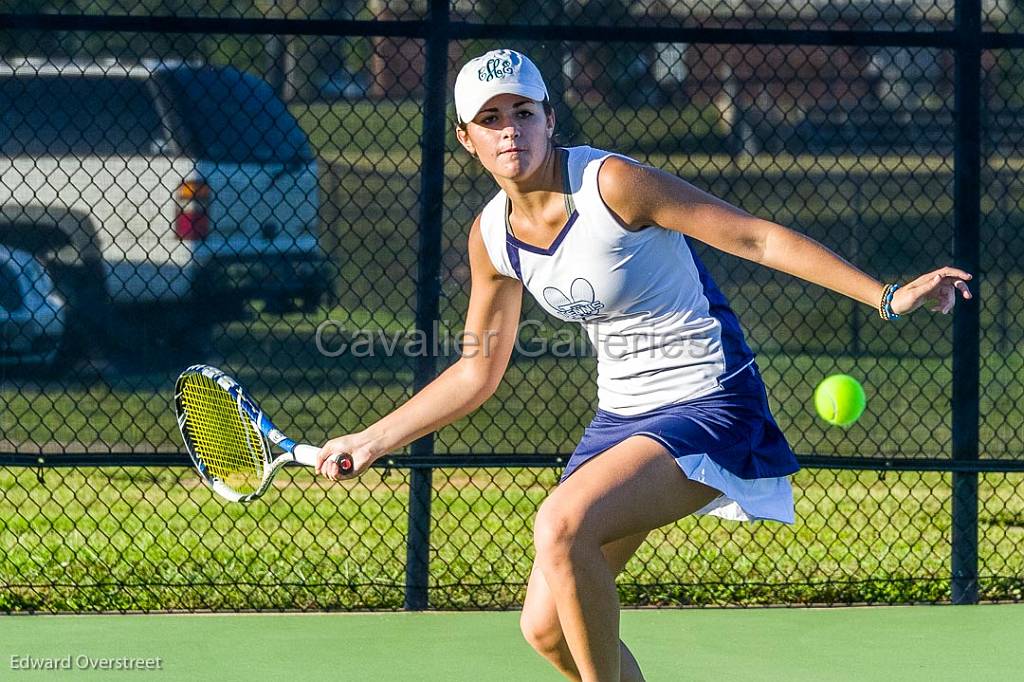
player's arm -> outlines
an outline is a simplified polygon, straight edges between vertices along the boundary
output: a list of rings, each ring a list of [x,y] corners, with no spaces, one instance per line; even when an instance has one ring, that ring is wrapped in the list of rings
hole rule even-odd
[[[605,203],[631,228],[654,225],[678,231],[723,251],[832,289],[869,305],[877,304],[883,289],[883,284],[859,270],[814,240],[775,223],[754,216],[695,187],[691,184],[671,174],[612,156],[603,163],[599,177],[599,187]]]
[[[322,447],[320,457],[321,464],[333,455],[344,452],[352,455],[355,475],[359,474],[376,459],[465,416],[483,404],[496,390],[507,368],[516,340],[522,300],[522,285],[520,281],[499,275],[485,250],[478,217],[470,230],[468,248],[471,271],[471,291],[460,359],[405,403],[361,432],[332,439]],[[328,463],[319,465],[317,470],[333,478],[338,474],[335,465]]]
[[[655,225],[680,232],[718,249],[827,288],[873,307],[878,306],[885,286],[811,238],[776,223],[756,217],[668,173],[616,157],[610,157],[603,163],[599,175],[599,188],[606,205],[630,228]],[[947,312],[953,307],[956,289],[961,289],[965,298],[971,298],[964,279],[971,279],[969,274],[956,268],[944,267],[921,276],[897,291],[891,307],[898,313],[905,313],[927,303],[935,310]]]

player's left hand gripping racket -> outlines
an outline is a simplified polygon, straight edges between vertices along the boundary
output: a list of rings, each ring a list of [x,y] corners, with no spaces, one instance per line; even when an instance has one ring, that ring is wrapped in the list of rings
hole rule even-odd
[[[195,365],[186,369],[177,379],[175,391],[175,406],[179,427],[187,450],[202,479],[217,493],[231,501],[247,502],[260,496],[269,488],[275,474],[287,463],[295,462],[312,467],[316,466],[319,448],[289,439],[278,429],[237,382],[219,369],[205,365]],[[352,472],[353,464],[350,455],[336,455],[335,459],[343,473]],[[287,453],[272,459],[268,440]]]

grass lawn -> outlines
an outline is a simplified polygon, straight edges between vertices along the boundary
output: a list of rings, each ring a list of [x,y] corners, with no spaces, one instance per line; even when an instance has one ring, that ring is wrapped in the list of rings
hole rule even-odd
[[[188,469],[107,468],[37,472],[0,468],[0,583],[0,610],[295,609],[402,608],[409,472],[374,470],[346,485],[325,485],[301,469],[281,478],[276,490],[249,506],[226,504],[211,494]],[[773,523],[743,525],[710,518],[689,518],[651,534],[619,580],[623,603],[638,605],[902,602],[949,600],[950,478],[946,474],[803,471],[794,476],[798,522],[791,527]],[[531,527],[536,508],[556,482],[556,469],[443,469],[435,470],[430,568],[430,604],[436,608],[508,608],[521,602],[532,556]],[[1022,474],[980,475],[980,570],[983,599],[1021,599],[1024,558],[1018,550],[1024,538],[1024,502],[1016,492],[1024,481]]]

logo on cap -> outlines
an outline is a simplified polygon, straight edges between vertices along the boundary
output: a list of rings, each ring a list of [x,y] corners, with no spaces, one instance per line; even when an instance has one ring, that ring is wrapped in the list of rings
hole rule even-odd
[[[478,70],[478,79],[483,82],[488,82],[496,78],[499,79],[515,75],[515,67],[519,59],[515,54],[509,58],[495,58],[489,59],[484,67]]]

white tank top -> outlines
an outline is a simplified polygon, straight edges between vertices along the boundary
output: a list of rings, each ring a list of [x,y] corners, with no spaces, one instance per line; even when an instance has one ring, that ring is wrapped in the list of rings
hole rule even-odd
[[[508,221],[510,201],[502,190],[485,207],[481,216],[481,230],[486,249],[498,273],[521,280],[542,308],[559,319],[582,323],[598,358],[598,408],[622,415],[635,415],[673,403],[707,395],[722,389],[720,382],[753,364],[753,357],[733,312],[682,233],[652,225],[635,232],[625,229],[604,203],[598,189],[598,172],[604,160],[613,154],[585,146],[559,150],[566,163],[566,199],[568,220],[548,249],[524,243],[514,236]]]

